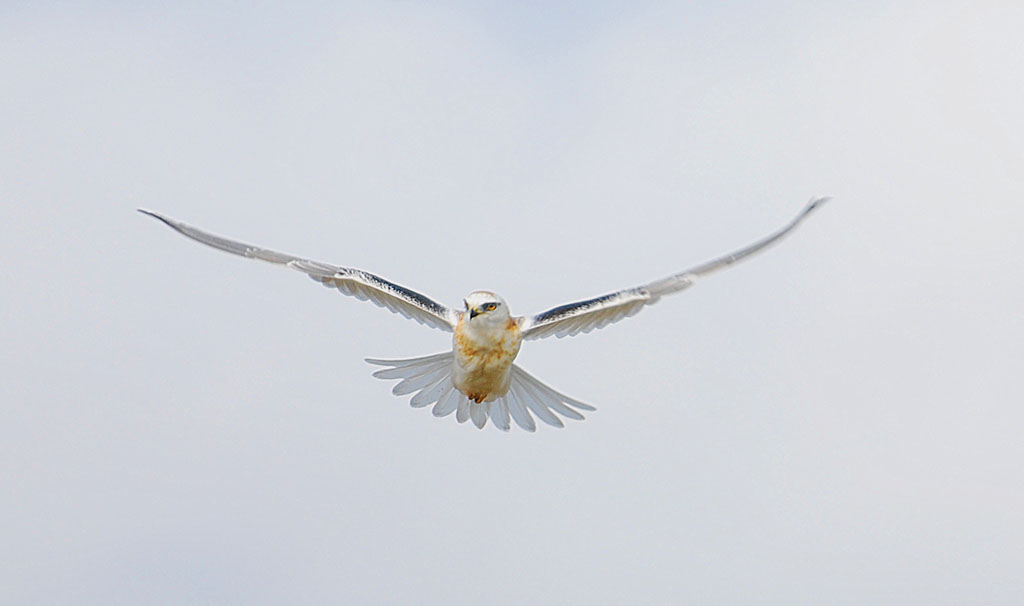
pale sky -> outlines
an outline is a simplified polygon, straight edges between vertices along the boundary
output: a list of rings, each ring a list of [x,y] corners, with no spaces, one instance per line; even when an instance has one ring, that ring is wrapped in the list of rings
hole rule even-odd
[[[1019,604],[1024,597],[1024,412],[1024,260],[1019,242],[1024,223],[1024,5],[1009,2],[689,3],[516,3],[518,9],[463,3],[220,5],[177,2],[174,7],[109,3],[34,3],[0,8],[0,338],[0,602],[13,604],[390,603]],[[450,348],[450,337],[280,270],[196,245],[133,210],[143,206],[227,236],[320,260],[366,269],[454,306],[472,289],[494,289],[521,315],[650,281],[742,246],[782,226],[812,195],[836,197],[783,244],[601,332],[525,343],[517,362],[547,384],[597,407],[585,421],[506,434],[411,409],[362,359],[422,356]]]

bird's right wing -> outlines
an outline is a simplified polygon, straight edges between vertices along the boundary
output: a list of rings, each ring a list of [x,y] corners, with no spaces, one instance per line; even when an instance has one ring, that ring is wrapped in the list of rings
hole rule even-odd
[[[138,209],[143,213],[156,218],[184,236],[217,249],[244,257],[257,259],[292,268],[302,272],[326,286],[336,288],[342,293],[353,296],[361,300],[368,300],[379,306],[434,328],[452,332],[461,312],[446,307],[419,293],[393,283],[368,272],[300,258],[247,244],[210,233],[151,211]]]
[[[638,313],[645,306],[657,302],[662,296],[683,290],[693,285],[697,279],[729,266],[761,251],[780,240],[792,231],[813,211],[828,201],[827,197],[813,198],[793,220],[780,230],[746,247],[671,276],[637,287],[586,300],[559,306],[526,319],[521,327],[523,339],[536,339],[550,336],[563,337],[589,332]]]

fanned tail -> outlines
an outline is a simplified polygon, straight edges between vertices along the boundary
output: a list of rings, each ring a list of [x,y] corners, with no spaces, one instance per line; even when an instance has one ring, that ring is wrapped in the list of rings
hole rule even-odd
[[[536,431],[536,424],[531,413],[547,424],[556,427],[564,427],[562,420],[558,415],[576,420],[585,419],[579,410],[594,411],[594,407],[564,395],[544,384],[516,365],[512,365],[509,391],[505,394],[491,401],[475,403],[457,389],[452,382],[453,352],[446,352],[417,358],[390,360],[366,358],[368,363],[388,367],[372,373],[375,377],[383,379],[401,379],[391,390],[397,396],[413,394],[409,404],[416,409],[433,405],[432,414],[437,417],[444,417],[454,413],[459,424],[471,419],[475,426],[482,429],[489,418],[499,430],[510,431],[512,420],[525,431]]]

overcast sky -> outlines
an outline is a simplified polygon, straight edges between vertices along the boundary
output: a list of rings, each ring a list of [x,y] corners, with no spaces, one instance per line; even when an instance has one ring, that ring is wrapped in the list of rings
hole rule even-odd
[[[0,601],[11,604],[390,603],[1019,604],[1024,597],[1024,412],[1024,262],[1020,241],[1024,223],[1024,4],[933,2],[819,3],[537,3],[343,6],[330,2],[244,8],[238,3],[30,3],[0,7],[0,532]],[[548,385],[598,407],[584,422],[503,434],[409,408],[361,359],[426,355],[450,348],[450,336],[317,286],[299,274],[202,248],[133,210],[142,206],[235,238],[324,261],[367,269],[453,305],[474,289],[494,289],[521,315],[656,279],[746,244],[783,225],[811,196],[836,197],[783,244],[607,329],[571,339],[526,342],[517,361]]]

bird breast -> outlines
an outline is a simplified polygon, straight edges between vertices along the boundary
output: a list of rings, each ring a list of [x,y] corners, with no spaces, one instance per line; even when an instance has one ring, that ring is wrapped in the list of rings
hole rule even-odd
[[[508,391],[510,379],[510,369],[519,351],[522,340],[520,328],[520,318],[509,318],[505,324],[474,326],[463,317],[457,325],[453,336],[454,362],[453,383],[458,389],[477,402],[490,401],[503,395]]]

